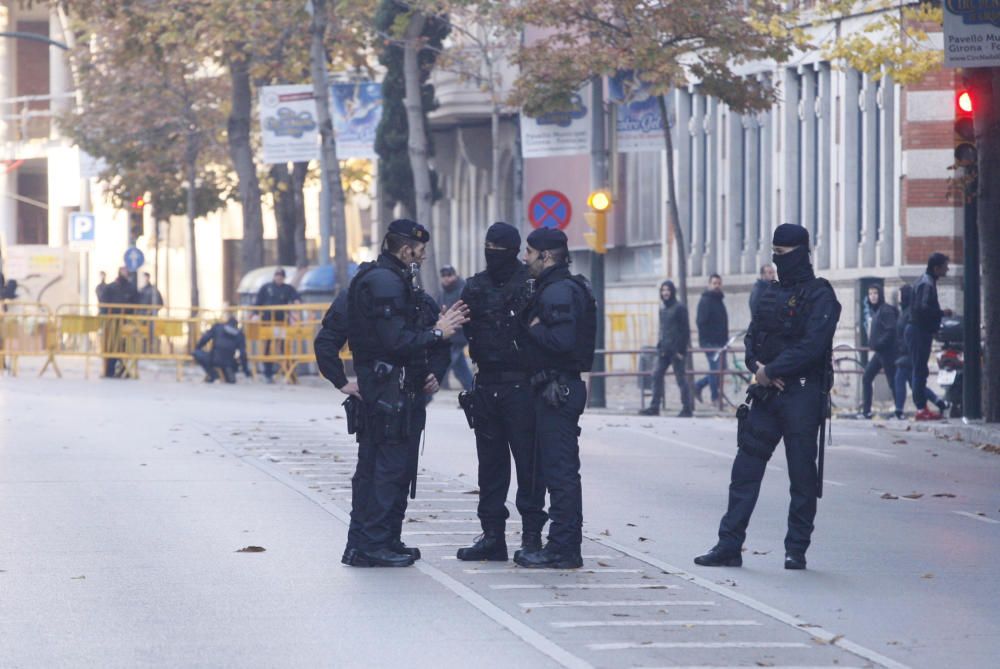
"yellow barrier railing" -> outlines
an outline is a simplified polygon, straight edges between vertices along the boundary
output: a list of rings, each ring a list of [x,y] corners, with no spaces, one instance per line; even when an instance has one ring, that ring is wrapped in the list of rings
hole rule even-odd
[[[53,311],[41,304],[12,301],[0,303],[0,367],[15,376],[22,357],[43,357],[46,361],[38,375],[43,375],[50,366],[61,376],[56,358],[84,358],[85,377],[89,377],[91,360],[98,359],[104,363],[104,373],[138,378],[140,361],[161,362],[175,365],[178,380],[182,377],[185,365],[193,363],[192,354],[200,337],[214,324],[235,316],[246,334],[248,359],[253,375],[258,364],[269,366],[264,372],[275,372],[289,383],[297,382],[296,371],[299,365],[315,362],[313,344],[328,304],[306,304],[260,307],[235,307],[222,310],[198,309],[179,310],[153,305],[112,304],[90,305],[62,305]]]

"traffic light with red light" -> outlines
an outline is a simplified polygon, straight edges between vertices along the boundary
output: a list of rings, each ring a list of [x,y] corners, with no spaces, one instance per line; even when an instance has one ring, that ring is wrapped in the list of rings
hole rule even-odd
[[[134,246],[138,238],[144,234],[144,208],[146,204],[144,197],[140,196],[134,199],[131,203],[131,208],[129,212],[128,232],[129,238],[129,246]]]
[[[954,141],[955,145],[954,152],[956,166],[967,167],[975,165],[977,161],[977,154],[975,132],[973,116],[975,101],[970,90],[960,90],[956,96],[956,105],[954,129]]]

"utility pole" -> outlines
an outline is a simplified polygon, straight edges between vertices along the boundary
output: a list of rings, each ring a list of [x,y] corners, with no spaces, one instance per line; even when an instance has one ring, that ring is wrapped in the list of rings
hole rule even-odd
[[[982,374],[981,366],[980,329],[981,325],[980,310],[980,256],[978,222],[978,186],[974,167],[966,167],[965,171],[969,182],[966,187],[964,209],[963,305],[964,344],[963,349],[963,421],[982,420],[981,393]]]
[[[606,124],[604,110],[603,77],[592,77],[591,82],[591,164],[590,183],[592,193],[607,188]],[[604,254],[593,250],[591,254],[591,284],[597,304],[597,322],[595,346],[601,352],[605,347],[605,271]],[[602,375],[591,378],[589,406],[601,408],[606,407],[606,379]],[[604,353],[597,353],[594,360],[593,372],[600,373],[606,371],[606,359]]]

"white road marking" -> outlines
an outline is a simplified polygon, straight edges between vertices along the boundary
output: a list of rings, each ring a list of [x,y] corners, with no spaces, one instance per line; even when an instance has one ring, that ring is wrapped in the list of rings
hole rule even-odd
[[[502,584],[498,585],[490,585],[490,589],[500,590],[541,589],[564,590],[582,590],[615,589],[671,590],[680,589],[680,586],[674,585],[652,584],[533,584]],[[529,570],[522,570],[526,572]]]
[[[464,543],[457,543],[453,544],[449,543],[442,543],[438,544],[421,544],[421,546],[436,547],[465,547],[470,544]],[[605,555],[585,555],[587,554],[581,556],[584,560],[593,559],[615,559],[615,556]],[[453,555],[439,556],[437,559],[444,560],[457,560],[457,556]]]
[[[610,643],[587,644],[587,648],[595,651],[641,649],[649,648],[662,649],[699,649],[756,648],[808,648],[808,644],[797,642],[650,642],[646,643],[640,642],[614,642]]]
[[[479,523],[479,518],[470,518],[468,519],[422,519],[418,522],[423,523],[453,524],[470,523]],[[519,525],[522,521],[518,520],[509,519],[505,521],[507,525],[515,524]],[[483,532],[479,531],[477,534]]]
[[[973,513],[964,511],[953,511],[953,513],[974,519],[983,522],[991,524],[1000,524],[1000,521]]]
[[[481,530],[456,530],[452,531],[446,530],[439,531],[428,530],[424,531],[403,531],[401,536],[432,535],[442,535],[447,536],[462,535],[477,536],[482,533]],[[507,535],[517,535],[521,533],[508,530]]]
[[[561,573],[574,573],[597,574],[604,573],[608,574],[613,573],[643,573],[642,569],[625,569],[603,568],[579,568],[577,569],[551,569],[545,571]],[[525,569],[519,567],[515,568],[485,569],[465,569],[464,572],[471,574],[498,574],[525,573]]]
[[[689,666],[680,666],[660,667],[646,668],[649,669],[747,669],[747,665],[691,665]],[[769,665],[770,669],[861,669],[857,667],[843,665],[804,666],[796,665]]]
[[[553,602],[532,602],[522,603],[518,605],[526,609],[547,608],[571,608],[580,607],[584,608],[597,607],[660,607],[683,606],[716,606],[716,602],[709,600],[613,600],[609,601],[591,600],[565,600]]]
[[[895,459],[898,457],[894,454],[885,452],[881,450],[862,446],[842,445],[836,446],[828,446],[825,448],[829,451],[850,451],[886,459]]]
[[[670,627],[721,626],[761,626],[759,622],[750,620],[627,620],[603,620],[597,621],[552,622],[550,625],[557,628],[583,628],[606,627],[649,627],[666,626]]]
[[[412,506],[407,507],[407,514],[416,513],[448,513],[446,514],[455,513],[460,513],[475,514],[477,509],[446,509],[424,508],[416,508]],[[474,519],[478,522],[478,517]]]

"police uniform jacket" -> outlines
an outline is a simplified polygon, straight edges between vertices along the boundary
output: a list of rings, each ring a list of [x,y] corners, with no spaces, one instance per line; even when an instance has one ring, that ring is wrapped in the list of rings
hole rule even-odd
[[[528,302],[530,274],[526,266],[520,263],[513,275],[505,282],[498,282],[486,271],[476,274],[467,281],[460,297],[470,310],[470,321],[463,326],[464,333],[469,342],[470,354],[480,372],[506,372],[527,371],[524,357],[519,350],[517,317]]]
[[[318,367],[321,374],[339,389],[348,383],[343,362],[340,356],[341,351],[348,341],[348,320],[347,291],[341,291],[328,309],[322,321],[322,326],[314,341],[314,349]]]
[[[245,371],[247,367],[246,339],[244,334],[237,325],[229,323],[216,323],[197,342],[196,349],[201,350],[210,342],[212,342],[211,358],[212,365],[225,368],[236,368],[235,356],[238,352],[240,363]]]
[[[571,274],[567,265],[558,265],[546,269],[538,279],[534,295],[523,313],[521,321],[524,328],[524,342],[530,371],[552,370],[571,373],[589,370],[593,362],[594,347],[592,315],[593,296]],[[537,317],[540,321],[532,327],[531,322]]]
[[[821,380],[828,364],[829,353],[841,308],[831,285],[825,279],[817,279],[810,269],[792,281],[772,282],[762,294],[745,337],[746,367],[754,373],[763,364],[768,378]]]
[[[301,301],[301,297],[295,288],[286,282],[280,285],[272,281],[262,286],[255,299],[255,306],[270,306],[287,305]],[[262,320],[284,321],[287,313],[283,310],[277,311],[261,311]]]

